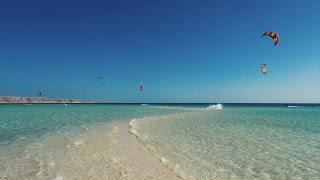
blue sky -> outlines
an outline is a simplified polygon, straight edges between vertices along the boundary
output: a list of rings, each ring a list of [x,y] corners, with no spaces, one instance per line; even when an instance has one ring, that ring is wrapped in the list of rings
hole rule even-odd
[[[41,89],[46,96],[55,97],[67,97],[89,99],[101,99],[119,102],[289,102],[320,102],[320,22],[319,2],[315,0],[303,1],[288,0],[282,1],[244,1],[232,0],[218,1],[210,0],[196,1],[168,0],[158,1],[154,0],[74,1],[67,0],[61,1],[12,1],[1,2],[0,12],[0,95],[9,95],[33,96]],[[263,32],[270,29],[276,31],[280,36],[280,43],[275,48],[271,39],[260,37]],[[258,68],[261,63],[267,63],[271,71],[268,75],[262,75]],[[106,75],[107,81],[104,85],[96,78],[102,74]],[[138,87],[142,83],[145,87],[145,91],[139,94]],[[86,93],[82,92],[80,87],[86,84]]]

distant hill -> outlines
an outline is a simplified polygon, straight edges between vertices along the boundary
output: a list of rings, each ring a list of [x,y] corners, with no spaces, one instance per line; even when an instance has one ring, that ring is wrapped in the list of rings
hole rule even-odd
[[[80,100],[65,98],[58,98],[40,97],[30,97],[12,96],[0,96],[0,103],[38,103],[103,103],[103,101],[88,101]]]

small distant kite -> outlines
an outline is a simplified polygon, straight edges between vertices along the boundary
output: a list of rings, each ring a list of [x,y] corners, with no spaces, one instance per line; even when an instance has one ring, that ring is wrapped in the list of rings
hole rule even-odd
[[[273,39],[274,41],[274,46],[275,46],[279,43],[280,39],[279,35],[275,32],[271,31],[269,31],[265,32],[262,36],[262,37],[267,36]]]
[[[143,92],[144,91],[144,87],[145,86],[141,85],[139,87],[140,92]]]
[[[261,64],[260,66],[260,70],[263,74],[267,74],[269,70],[267,66],[267,64]]]
[[[42,95],[42,91],[39,91],[38,94],[41,98]]]
[[[102,84],[105,84],[106,82],[106,78],[104,76],[100,76],[96,79],[101,80]]]

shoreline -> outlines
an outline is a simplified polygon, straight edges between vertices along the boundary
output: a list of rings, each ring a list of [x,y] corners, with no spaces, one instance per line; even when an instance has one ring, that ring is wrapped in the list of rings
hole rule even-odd
[[[72,175],[72,178],[81,177],[91,178],[130,179],[160,179],[169,180],[182,179],[178,175],[173,172],[159,159],[150,152],[147,147],[140,142],[130,131],[129,121],[124,122],[114,122],[106,125],[106,127],[99,127],[96,129],[91,130],[81,135],[83,139],[81,140],[76,140],[72,147],[68,148],[70,154],[82,154],[81,159],[70,156],[64,157],[65,161],[64,160],[60,167],[69,167],[68,165],[76,159],[77,163],[81,162],[92,165],[89,171],[95,173],[81,174],[76,170],[77,173]],[[70,174],[64,169],[61,174],[56,177],[71,178]],[[86,172],[84,166],[73,167],[69,170],[80,168],[82,172]],[[106,169],[104,163],[108,163],[108,167]]]
[[[22,159],[17,158],[15,162],[9,163],[12,165],[6,168],[6,172],[0,178],[15,179],[23,178],[26,179],[53,179],[57,180],[70,179],[153,179],[174,180],[183,179],[171,169],[168,166],[162,159],[157,157],[143,144],[139,140],[135,135],[130,132],[130,120],[126,121],[101,124],[91,127],[85,132],[78,134],[67,133],[56,135],[50,135],[42,139],[38,142],[31,143],[26,149]],[[16,167],[14,164],[20,164]]]
[[[129,123],[129,133],[134,136],[137,140],[141,144],[148,150],[150,154],[156,158],[159,162],[165,166],[179,178],[184,180],[187,179],[196,179],[193,177],[188,177],[188,175],[181,170],[180,164],[175,164],[177,163],[172,162],[165,157],[158,153],[155,147],[149,144],[145,144],[144,140],[145,140],[144,134],[139,134],[138,130],[139,128],[137,124],[138,121],[143,123],[143,121],[153,121],[164,120],[168,120],[168,116],[169,117],[173,115],[167,115],[163,116],[159,116],[145,117],[137,119],[132,119]],[[176,115],[175,113],[173,116]]]

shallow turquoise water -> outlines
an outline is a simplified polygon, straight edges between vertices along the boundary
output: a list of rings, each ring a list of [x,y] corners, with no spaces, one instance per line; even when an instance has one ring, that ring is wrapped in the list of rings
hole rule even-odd
[[[154,152],[159,156],[169,160],[173,168],[185,177],[192,179],[267,179],[316,179],[320,178],[320,109],[314,108],[254,107],[228,107],[218,111],[201,111],[190,113],[186,115],[172,116],[166,120],[152,121],[148,122],[138,123],[139,129],[143,142],[148,145],[153,147]]]
[[[31,139],[39,137],[44,134],[70,130],[78,130],[84,128],[88,125],[95,123],[116,121],[121,120],[125,120],[147,116],[158,115],[177,112],[177,109],[153,108],[154,107],[149,108],[138,105],[70,105],[66,106],[62,104],[52,105],[43,105],[0,105],[0,144],[14,143],[15,142],[22,138],[27,138]]]
[[[142,138],[143,143],[152,149],[152,153],[165,158],[172,164],[172,168],[183,176],[189,179],[283,179],[318,179],[320,175],[320,108],[305,107],[289,108],[278,106],[226,106],[223,110],[211,111],[205,109],[206,105],[169,106],[159,105],[150,106],[132,105],[95,105],[33,105],[29,106],[23,105],[0,105],[0,174],[5,171],[9,163],[15,164],[14,158],[19,158],[19,162],[23,162],[20,157],[28,156],[25,151],[28,144],[33,143],[44,136],[52,136],[75,131],[79,133],[96,124],[118,121],[128,121],[132,119],[137,119],[138,131]],[[160,120],[152,117],[157,117],[167,115]],[[143,120],[139,121],[141,117],[150,117]]]

